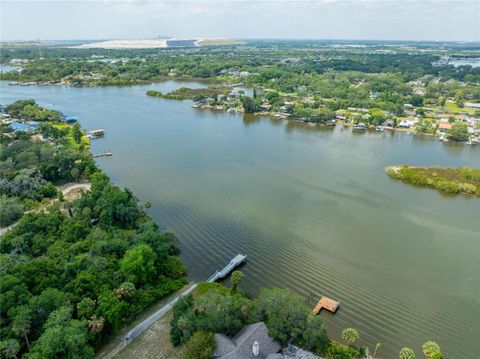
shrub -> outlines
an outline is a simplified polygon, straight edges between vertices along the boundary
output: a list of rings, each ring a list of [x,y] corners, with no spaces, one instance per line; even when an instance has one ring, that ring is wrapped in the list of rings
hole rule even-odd
[[[447,193],[454,194],[458,193],[461,191],[461,187],[457,184],[451,181],[445,180],[440,180],[435,183],[435,187],[440,190]]]
[[[0,226],[7,226],[13,223],[23,215],[24,210],[20,200],[14,197],[10,198],[5,196],[1,196],[0,201]]]
[[[360,356],[361,354],[360,350],[354,347],[349,347],[337,342],[333,341],[332,341],[326,351],[326,358],[329,359],[350,359],[355,358]]]
[[[459,170],[461,176],[466,179],[474,181],[480,182],[480,170],[469,167],[464,167]]]
[[[185,359],[208,359],[212,358],[214,351],[216,347],[216,343],[213,334],[208,332],[196,332],[189,340],[187,344],[187,351],[185,355]]]

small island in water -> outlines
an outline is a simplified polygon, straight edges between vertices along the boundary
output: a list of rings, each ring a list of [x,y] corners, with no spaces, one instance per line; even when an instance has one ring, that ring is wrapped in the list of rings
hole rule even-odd
[[[480,197],[480,169],[475,169],[470,167],[454,168],[430,167],[414,167],[403,165],[401,166],[395,166],[387,167],[386,172],[392,178],[401,180],[419,186],[435,188],[445,193],[452,194],[456,194],[463,193]]]

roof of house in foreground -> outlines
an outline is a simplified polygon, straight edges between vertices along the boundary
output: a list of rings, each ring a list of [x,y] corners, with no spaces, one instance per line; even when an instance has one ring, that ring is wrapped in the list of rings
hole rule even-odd
[[[279,353],[281,345],[273,340],[269,335],[267,326],[262,322],[258,322],[245,327],[232,338],[230,338],[222,334],[215,334],[215,338],[217,345],[214,354],[214,358],[223,359],[322,359],[314,354],[292,345],[284,348],[283,353]],[[259,347],[259,356],[253,355],[253,343],[258,341]]]
[[[276,354],[282,347],[270,337],[268,333],[268,329],[263,322],[256,323],[246,326],[231,339],[222,334],[215,334],[215,338],[217,343],[217,347],[214,353],[214,358],[227,359],[267,359],[276,359],[276,356],[269,356],[269,354]],[[255,341],[259,343],[259,356],[254,356],[252,346]]]

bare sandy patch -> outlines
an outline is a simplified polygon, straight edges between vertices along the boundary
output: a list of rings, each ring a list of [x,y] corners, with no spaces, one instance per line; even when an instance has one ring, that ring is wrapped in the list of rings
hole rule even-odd
[[[162,48],[167,47],[167,42],[163,39],[157,39],[153,40],[114,40],[104,41],[80,45],[76,46],[72,46],[71,48],[85,48],[83,49],[91,48],[114,49],[137,49],[158,48]]]

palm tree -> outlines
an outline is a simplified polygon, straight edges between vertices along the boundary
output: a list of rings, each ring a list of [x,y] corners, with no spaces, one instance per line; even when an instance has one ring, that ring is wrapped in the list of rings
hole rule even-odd
[[[150,201],[145,201],[143,205],[145,209],[145,213],[147,214],[149,209],[151,208],[152,204]]]
[[[341,334],[342,339],[346,341],[349,345],[353,345],[359,338],[359,334],[358,333],[355,329],[351,328],[347,328],[343,330]]]
[[[373,354],[372,358],[375,358],[376,355],[378,350],[379,349],[383,346],[382,345],[380,342],[376,344],[374,353]]]
[[[237,291],[238,284],[240,283],[244,276],[244,274],[240,271],[236,270],[238,271],[234,271],[231,276],[232,287],[231,292],[234,293]]]
[[[405,347],[400,350],[399,357],[401,359],[415,359],[415,354],[413,350],[407,347]]]
[[[442,355],[441,350],[438,344],[432,341],[427,341],[429,342],[424,343],[422,347],[423,352],[426,357],[429,358],[441,359]]]

